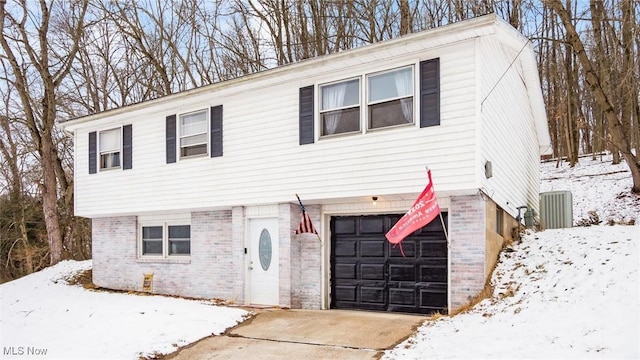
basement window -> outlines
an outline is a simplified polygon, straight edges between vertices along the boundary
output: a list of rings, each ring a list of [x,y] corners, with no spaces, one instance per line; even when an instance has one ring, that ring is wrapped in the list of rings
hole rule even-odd
[[[496,207],[496,226],[495,230],[498,235],[503,236],[504,222],[504,211],[501,207],[497,206]]]
[[[190,224],[182,224],[170,222],[154,222],[152,223],[145,223],[140,226],[139,235],[140,240],[139,245],[141,257],[160,258],[167,258],[185,256],[190,256],[191,232]]]

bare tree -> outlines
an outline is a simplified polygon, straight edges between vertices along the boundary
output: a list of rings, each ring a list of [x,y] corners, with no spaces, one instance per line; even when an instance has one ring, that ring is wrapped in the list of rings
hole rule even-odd
[[[597,70],[603,68],[621,66],[621,73],[629,72],[628,76],[634,72],[635,68],[629,69],[624,68],[625,63],[617,64],[607,61],[606,57],[589,56],[572,20],[572,15],[559,0],[547,0],[550,6],[560,18],[566,30],[566,41],[572,46],[585,74],[585,81],[604,115],[610,137],[608,140],[615,149],[621,153],[631,171],[633,182],[632,192],[640,194],[640,160],[632,150],[632,134],[628,133],[629,126],[625,125],[626,121],[624,113],[630,110],[635,112],[634,118],[638,117],[637,107],[638,98],[631,99],[636,105],[626,109],[615,106],[615,95],[608,91],[605,81]],[[598,1],[592,0],[591,4],[595,6]],[[634,62],[628,60],[627,65]],[[621,38],[619,43],[624,44]],[[630,2],[632,0],[624,0]]]
[[[10,183],[2,186],[25,190],[31,183],[38,184],[38,190],[25,199],[24,210],[35,204],[42,204],[51,263],[59,262],[65,251],[88,255],[88,222],[73,218],[72,140],[55,130],[54,121],[107,110],[317,56],[329,54],[494,12],[530,38],[536,48],[554,153],[575,165],[580,152],[596,152],[608,149],[616,156],[620,154],[631,169],[635,192],[640,191],[640,168],[637,151],[640,146],[640,64],[638,60],[640,3],[632,0],[602,1],[536,0],[423,0],[264,0],[77,0],[71,1],[39,0],[0,0],[1,79],[11,91],[2,94],[6,110],[0,116],[0,171]],[[17,152],[19,156],[32,156],[27,170],[12,161]],[[18,237],[24,237],[32,246],[30,230],[26,228]],[[25,258],[24,269],[39,267]],[[26,211],[22,221],[39,215]]]
[[[72,201],[72,187],[63,166],[56,144],[54,128],[57,114],[58,88],[68,74],[75,56],[79,49],[80,38],[85,27],[85,16],[89,0],[71,2],[63,4],[52,1],[39,0],[38,6],[29,5],[25,2],[19,2],[8,8],[6,2],[0,2],[0,26],[2,30],[0,41],[3,50],[2,61],[7,63],[10,70],[9,82],[17,91],[23,112],[22,120],[28,129],[36,148],[42,171],[42,204],[47,231],[51,264],[57,264],[63,258],[63,242],[57,203],[59,190],[68,197],[64,201]]]

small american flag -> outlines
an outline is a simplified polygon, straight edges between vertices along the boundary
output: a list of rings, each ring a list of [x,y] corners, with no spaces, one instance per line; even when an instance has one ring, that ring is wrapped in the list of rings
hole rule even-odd
[[[298,195],[296,193],[296,197],[297,197],[302,210],[301,219],[297,229],[295,230],[295,234],[308,233],[313,233],[317,235],[318,233],[314,227],[310,218],[307,212]]]

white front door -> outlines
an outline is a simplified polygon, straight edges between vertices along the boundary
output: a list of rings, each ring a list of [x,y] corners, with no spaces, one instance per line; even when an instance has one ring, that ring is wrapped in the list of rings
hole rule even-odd
[[[269,305],[279,305],[279,251],[278,222],[278,218],[266,218],[262,219],[249,219],[249,229],[248,233],[249,239],[249,281],[250,285],[249,294],[251,304]]]

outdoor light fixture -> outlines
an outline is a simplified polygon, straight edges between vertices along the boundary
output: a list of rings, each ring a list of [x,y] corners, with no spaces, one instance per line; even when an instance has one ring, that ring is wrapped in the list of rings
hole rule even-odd
[[[372,203],[375,207],[377,204],[378,197],[377,196],[373,196],[372,199],[373,203]]]

